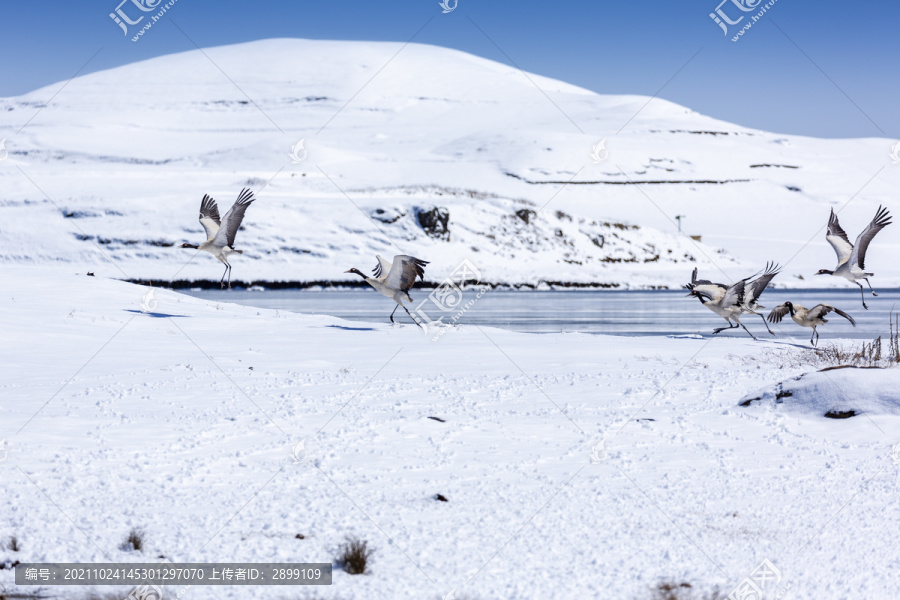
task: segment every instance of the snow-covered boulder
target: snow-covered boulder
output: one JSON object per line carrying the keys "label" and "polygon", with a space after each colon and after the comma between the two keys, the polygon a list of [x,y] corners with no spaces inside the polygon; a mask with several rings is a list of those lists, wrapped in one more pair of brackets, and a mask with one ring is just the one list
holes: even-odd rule
{"label": "snow-covered boulder", "polygon": [[786,380],[743,397],[738,405],[746,407],[762,405],[792,414],[820,418],[847,418],[863,414],[874,415],[900,415],[900,370],[893,368],[838,367],[805,374]]}

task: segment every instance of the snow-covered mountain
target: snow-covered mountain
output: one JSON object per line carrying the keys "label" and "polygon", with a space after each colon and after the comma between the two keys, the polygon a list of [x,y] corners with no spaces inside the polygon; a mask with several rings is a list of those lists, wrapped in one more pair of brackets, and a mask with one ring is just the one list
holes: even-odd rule
{"label": "snow-covered mountain", "polygon": [[[347,279],[346,268],[374,265],[374,254],[410,253],[431,261],[428,278],[439,282],[464,258],[477,265],[485,281],[524,284],[562,282],[625,287],[676,286],[688,280],[692,266],[717,277],[740,278],[770,259],[789,264],[778,285],[842,285],[840,281],[808,275],[835,262],[822,230],[830,210],[852,200],[840,216],[851,238],[871,219],[879,202],[890,207],[900,178],[900,165],[891,165],[889,139],[826,140],[766,133],[715,120],[659,98],[603,95],[457,51],[424,45],[275,39],[166,56],[84,76],[0,102],[0,137],[6,137],[7,160],[0,162],[0,262],[71,263],[73,268],[133,279],[217,280],[222,271],[211,257],[176,248],[182,241],[202,241],[196,213],[203,193],[211,193],[225,211],[244,185],[253,188],[259,199],[249,210],[237,243],[247,253],[233,260],[236,281],[330,281]],[[900,227],[881,232],[867,258],[876,286],[900,285],[900,267],[889,258],[900,248]],[[681,215],[685,233],[702,237],[700,243],[676,232],[675,215]],[[600,151],[591,158],[592,148],[603,139],[609,156]]]}

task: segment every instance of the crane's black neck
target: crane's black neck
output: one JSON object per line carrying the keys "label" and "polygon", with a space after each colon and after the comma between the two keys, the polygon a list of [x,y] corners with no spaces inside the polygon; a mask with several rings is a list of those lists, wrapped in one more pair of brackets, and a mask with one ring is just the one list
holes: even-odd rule
{"label": "crane's black neck", "polygon": [[364,279],[364,280],[367,279],[366,275],[361,272],[357,269],[353,268],[348,271],[350,273],[354,273],[358,275]]}

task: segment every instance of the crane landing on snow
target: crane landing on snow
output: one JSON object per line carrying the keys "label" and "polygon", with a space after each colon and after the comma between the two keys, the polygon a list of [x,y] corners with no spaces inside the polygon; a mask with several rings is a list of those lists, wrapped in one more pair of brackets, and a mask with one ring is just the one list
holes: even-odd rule
{"label": "crane landing on snow", "polygon": [[809,342],[816,348],[819,336],[816,328],[829,321],[823,317],[832,311],[845,318],[855,327],[856,323],[850,315],[843,311],[832,306],[824,304],[819,304],[809,310],[801,305],[788,302],[786,302],[772,309],[768,317],[769,322],[779,323],[785,315],[789,313],[794,322],[803,327],[810,327],[814,330]]}
{"label": "crane landing on snow", "polygon": [[397,304],[390,316],[390,320],[394,324],[393,315],[398,307],[403,307],[414,323],[419,324],[402,303],[402,301],[413,302],[408,292],[413,286],[417,277],[422,281],[424,277],[424,268],[429,262],[407,255],[398,255],[393,258],[393,263],[378,255],[377,258],[379,262],[373,270],[374,277],[369,277],[353,267],[345,273],[354,273],[362,277],[366,282],[380,293],[394,300]]}
{"label": "crane landing on snow", "polygon": [[[752,314],[760,316],[765,324],[765,317],[756,311],[766,308],[758,303],[759,298],[770,282],[779,272],[780,268],[777,264],[769,262],[761,275],[758,273],[728,286],[706,280],[697,280],[697,268],[693,270],[691,283],[684,286],[690,293],[686,296],[698,298],[704,306],[725,319],[729,323],[729,327],[722,327],[713,330],[713,334],[717,334],[724,330],[742,327],[753,339],[757,339],[740,321],[740,316],[744,314]],[[770,334],[774,334],[766,323],[766,327]]]}

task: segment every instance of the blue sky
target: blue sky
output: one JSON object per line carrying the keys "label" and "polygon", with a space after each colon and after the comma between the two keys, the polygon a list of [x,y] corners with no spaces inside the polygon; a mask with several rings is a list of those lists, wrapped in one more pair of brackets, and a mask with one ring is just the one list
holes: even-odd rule
{"label": "blue sky", "polygon": [[[714,117],[769,131],[826,137],[900,137],[896,27],[900,19],[900,3],[778,0],[736,43],[730,37],[760,9],[743,13],[734,2],[763,6],[767,0],[727,0],[720,8],[731,20],[746,17],[725,34],[709,16],[722,0],[553,2],[460,0],[455,11],[443,15],[437,0],[356,1],[258,0],[254,2],[178,0],[165,16],[135,44],[109,17],[121,0],[86,0],[79,2],[5,3],[0,31],[6,50],[0,80],[0,96],[12,96],[67,79],[80,70],[90,72],[152,57],[193,49],[191,40],[204,47],[275,37],[407,41],[421,29],[414,41],[450,47],[509,64],[511,58],[521,69],[566,81],[602,93],[656,95]],[[122,9],[134,18],[140,14],[128,0]]]}

